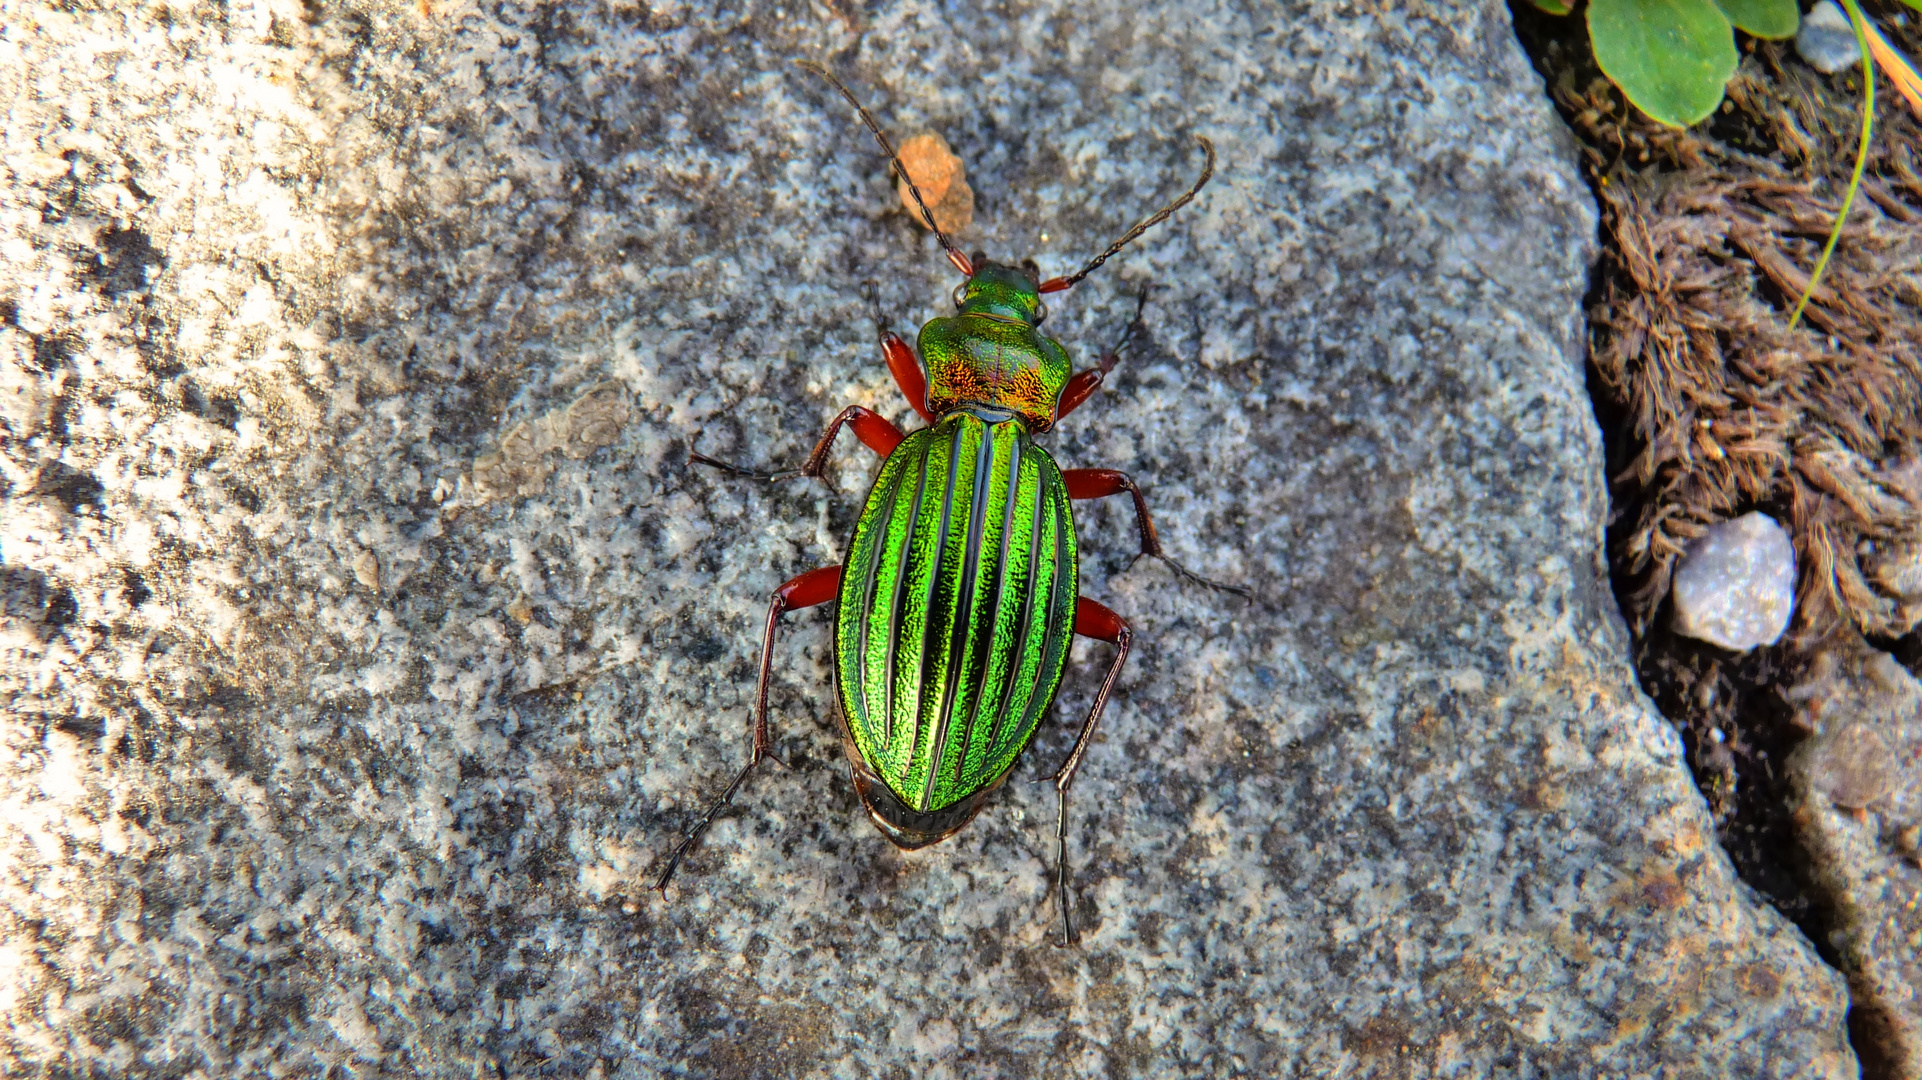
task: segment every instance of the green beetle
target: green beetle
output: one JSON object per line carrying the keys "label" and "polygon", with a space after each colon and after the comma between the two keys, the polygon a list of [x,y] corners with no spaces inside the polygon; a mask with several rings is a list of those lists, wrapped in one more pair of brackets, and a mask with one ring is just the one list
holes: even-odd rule
{"label": "green beetle", "polygon": [[[1070,277],[1042,281],[1032,261],[1017,268],[962,254],[938,227],[910,178],[908,187],[924,219],[966,281],[955,290],[956,316],[931,320],[918,335],[921,360],[896,334],[883,334],[883,354],[899,387],[929,426],[905,435],[883,416],[855,405],[835,416],[802,469],[764,477],[697,453],[690,460],[761,480],[823,475],[831,446],[844,425],[885,460],[868,496],[843,565],[808,571],[776,589],[765,623],[750,761],[671,854],[654,887],[664,892],[678,864],[769,751],[767,704],[775,632],[783,613],[836,600],[835,662],[844,734],[855,788],[874,823],[893,844],[911,850],[933,844],[966,826],[1010,773],[1056,697],[1075,633],[1112,643],[1118,650],[1065,763],[1052,777],[1058,796],[1056,884],[1066,940],[1074,940],[1068,892],[1066,796],[1132,644],[1132,630],[1118,614],[1080,594],[1072,500],[1131,494],[1144,555],[1159,557],[1190,581],[1247,595],[1191,573],[1169,558],[1161,546],[1140,488],[1123,472],[1101,469],[1062,470],[1033,439],[1085,401],[1114,367],[1119,345],[1091,368],[1074,374],[1066,350],[1037,331],[1047,313],[1041,295],[1069,289],[1137,237],[1193,199],[1214,173],[1215,153],[1209,140],[1197,136],[1207,161],[1196,184]],[[849,100],[904,179],[907,175],[878,124],[837,77],[805,60]]]}

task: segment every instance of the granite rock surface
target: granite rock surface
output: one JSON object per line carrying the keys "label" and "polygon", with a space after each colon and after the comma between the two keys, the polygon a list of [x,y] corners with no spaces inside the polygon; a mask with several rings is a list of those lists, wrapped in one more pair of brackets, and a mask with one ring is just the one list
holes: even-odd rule
{"label": "granite rock surface", "polygon": [[[0,1069],[11,1075],[1170,1076],[1852,1076],[1842,979],[1732,875],[1670,728],[1636,689],[1600,555],[1607,494],[1579,356],[1594,212],[1502,5],[1019,4],[991,11],[921,3],[253,4],[9,5],[1,19],[0,558],[4,563]],[[1051,772],[1109,654],[1084,643],[1060,705],[1016,779],[964,833],[916,855],[894,851],[859,815],[837,743],[825,613],[801,614],[777,647],[775,755],[661,900],[646,875],[746,754],[746,711],[767,594],[796,572],[837,562],[874,461],[848,439],[828,480],[761,486],[685,466],[689,445],[768,469],[793,464],[846,403],[910,418],[878,357],[865,280],[896,330],[941,313],[953,280],[840,99],[788,61],[830,62],[899,134],[938,130],[965,161],[977,212],[962,244],[1066,272],[1192,178],[1194,132],[1215,140],[1223,167],[1202,199],[1059,302],[1049,328],[1080,358],[1115,340],[1150,283],[1145,324],[1113,378],[1047,443],[1064,465],[1125,468],[1145,485],[1170,549],[1197,572],[1251,586],[1255,601],[1193,589],[1134,551],[1126,506],[1083,508],[1084,591],[1133,620],[1138,643],[1078,789],[1071,830],[1082,947],[1050,945]]]}
{"label": "granite rock surface", "polygon": [[1849,978],[1859,1026],[1866,1037],[1865,1072],[1886,1077],[1922,1077],[1922,921],[1922,768],[1922,684],[1890,655],[1851,636],[1822,653],[1794,691],[1798,723],[1811,733],[1788,762],[1797,800],[1792,817],[1809,860],[1812,889],[1831,914],[1830,946]]}

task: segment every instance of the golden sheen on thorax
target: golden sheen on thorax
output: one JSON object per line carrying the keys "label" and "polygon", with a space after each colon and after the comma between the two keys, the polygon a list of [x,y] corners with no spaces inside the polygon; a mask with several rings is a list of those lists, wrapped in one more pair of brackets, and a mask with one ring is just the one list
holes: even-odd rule
{"label": "golden sheen on thorax", "polygon": [[977,254],[974,274],[957,292],[961,313],[928,322],[921,331],[917,343],[928,373],[928,406],[935,415],[967,404],[1003,410],[1022,418],[1036,434],[1047,430],[1055,421],[1057,402],[1071,375],[1071,363],[1062,345],[1036,330],[1047,312],[1038,295],[1038,283],[1030,272],[993,263]]}

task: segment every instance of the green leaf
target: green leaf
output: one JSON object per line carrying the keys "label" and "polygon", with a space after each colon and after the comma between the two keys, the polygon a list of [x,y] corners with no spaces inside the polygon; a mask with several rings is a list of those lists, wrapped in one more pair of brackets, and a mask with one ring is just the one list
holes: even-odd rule
{"label": "green leaf", "polygon": [[[1794,37],[1799,27],[1800,12],[1796,0],[1715,0],[1728,20],[1737,28],[1757,38],[1772,39],[1784,39]],[[1910,0],[1921,4],[1922,0]]]}
{"label": "green leaf", "polygon": [[1681,128],[1706,118],[1722,100],[1724,86],[1736,68],[1737,58],[1731,25],[1714,0],[1590,0],[1586,18],[1596,59],[1602,70],[1636,106],[1658,122]]}
{"label": "green leaf", "polygon": [[[1561,16],[1569,14],[1572,10],[1572,4],[1566,0],[1530,0],[1535,6],[1548,14]],[[1908,0],[1912,3],[1922,4],[1922,0]]]}

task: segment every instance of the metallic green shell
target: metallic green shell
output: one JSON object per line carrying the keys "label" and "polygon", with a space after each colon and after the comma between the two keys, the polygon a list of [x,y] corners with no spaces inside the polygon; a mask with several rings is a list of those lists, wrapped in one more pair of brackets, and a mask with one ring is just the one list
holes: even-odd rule
{"label": "metallic green shell", "polygon": [[1068,658],[1078,587],[1077,546],[1068,495],[1060,470],[1019,420],[991,421],[962,410],[942,417],[934,427],[911,433],[888,457],[868,497],[843,566],[836,626],[836,669],[844,715],[857,752],[907,806],[920,811],[940,810],[1000,781],[1027,745],[1058,691]]}
{"label": "metallic green shell", "polygon": [[1011,411],[1020,416],[1036,431],[1046,430],[1054,421],[1059,398],[1071,375],[1071,364],[1063,347],[1025,323],[977,313],[964,313],[953,317],[930,320],[922,329],[917,343],[929,373],[927,405],[936,415],[967,404]]}
{"label": "metallic green shell", "polygon": [[1035,327],[1040,303],[1035,284],[1020,271],[987,263],[967,282],[963,301],[956,316],[931,320],[921,329],[917,344],[928,373],[927,406],[936,415],[970,404],[1014,412],[1027,422],[1032,432],[1045,432],[1055,421],[1058,401],[1072,374],[1071,360],[1058,342],[1041,335]]}

